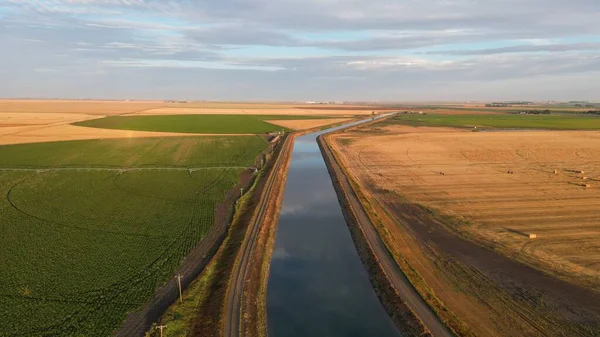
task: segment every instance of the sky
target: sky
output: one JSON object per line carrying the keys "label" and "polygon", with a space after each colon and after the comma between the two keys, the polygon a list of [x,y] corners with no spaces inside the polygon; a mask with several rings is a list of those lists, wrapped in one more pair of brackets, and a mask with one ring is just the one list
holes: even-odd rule
{"label": "sky", "polygon": [[579,100],[600,101],[600,1],[595,0],[33,0],[0,0],[0,97],[154,99],[223,100],[282,100],[421,101]]}

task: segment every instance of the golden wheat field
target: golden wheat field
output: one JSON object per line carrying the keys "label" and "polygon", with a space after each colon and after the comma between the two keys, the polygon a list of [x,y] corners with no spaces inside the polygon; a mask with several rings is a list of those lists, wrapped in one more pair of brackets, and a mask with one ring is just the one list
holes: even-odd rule
{"label": "golden wheat field", "polygon": [[82,100],[78,101],[58,100],[0,100],[0,145],[71,140],[114,138],[181,136],[177,133],[136,131],[104,129],[93,128],[71,125],[72,123],[109,116],[166,115],[207,114],[229,114],[276,115],[331,116],[336,116],[332,119],[270,121],[292,129],[304,129],[340,122],[342,117],[372,113],[373,107],[366,106],[360,107],[347,105],[321,105],[317,106],[285,104],[209,102],[171,103],[159,101],[94,101]]}
{"label": "golden wheat field", "polygon": [[583,131],[497,132],[468,132],[442,128],[417,128],[406,126],[390,126],[364,137],[365,130],[338,135],[334,138],[338,149],[349,164],[351,172],[359,179],[373,182],[373,188],[391,190],[410,200],[441,211],[459,219],[466,225],[459,227],[471,236],[547,271],[595,288],[600,287],[600,133]]}

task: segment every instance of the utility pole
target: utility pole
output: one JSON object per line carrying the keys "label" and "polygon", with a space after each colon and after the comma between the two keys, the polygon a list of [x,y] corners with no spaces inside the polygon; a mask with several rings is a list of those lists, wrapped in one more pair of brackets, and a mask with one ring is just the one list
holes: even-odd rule
{"label": "utility pole", "polygon": [[160,337],[163,337],[163,329],[164,329],[168,326],[164,325],[160,325],[156,327],[156,328],[160,330]]}
{"label": "utility pole", "polygon": [[183,301],[182,296],[182,288],[181,283],[182,275],[180,274],[179,273],[176,277],[178,282],[179,294],[180,303],[184,302]]}

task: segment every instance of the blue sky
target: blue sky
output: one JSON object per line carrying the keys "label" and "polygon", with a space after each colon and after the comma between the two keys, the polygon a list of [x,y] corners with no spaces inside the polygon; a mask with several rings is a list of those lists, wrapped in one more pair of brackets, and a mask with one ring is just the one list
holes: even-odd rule
{"label": "blue sky", "polygon": [[600,100],[600,2],[592,0],[219,0],[5,0],[0,2],[0,97],[15,97],[246,100],[384,100],[388,101],[441,100]]}

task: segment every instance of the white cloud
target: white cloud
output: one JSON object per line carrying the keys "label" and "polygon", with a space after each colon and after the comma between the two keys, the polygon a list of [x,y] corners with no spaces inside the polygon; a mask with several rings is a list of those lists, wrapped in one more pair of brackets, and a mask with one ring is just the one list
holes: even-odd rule
{"label": "white cloud", "polygon": [[[5,74],[19,77],[19,81],[5,81],[0,84],[0,92],[22,96],[37,96],[36,90],[46,90],[42,81],[56,73],[96,73],[110,81],[123,81],[120,74],[128,73],[137,84],[135,89],[128,86],[118,87],[124,94],[163,93],[177,94],[176,90],[197,92],[200,99],[208,92],[215,96],[229,95],[232,100],[253,93],[261,98],[286,99],[328,94],[341,99],[379,99],[422,87],[425,94],[437,94],[433,87],[444,84],[445,92],[459,92],[459,88],[473,88],[473,99],[485,96],[483,89],[493,87],[487,83],[517,83],[539,79],[535,89],[541,92],[546,87],[551,100],[556,78],[570,79],[600,71],[600,61],[596,53],[600,48],[600,9],[597,0],[486,0],[370,0],[230,0],[208,1],[166,0],[8,0],[0,5],[0,43],[5,47],[0,55]],[[81,76],[75,87],[68,76],[55,76],[55,89],[65,88],[61,96],[84,96],[103,92],[92,87],[104,85],[92,77]],[[574,95],[600,88],[598,80],[586,85],[564,85],[565,92]],[[161,87],[160,78],[171,78],[171,83],[177,82],[175,75],[187,80],[188,87]],[[523,88],[507,85],[503,90],[517,94],[524,92]],[[220,76],[231,84],[219,87]]]}
{"label": "white cloud", "polygon": [[383,58],[379,59],[354,61],[348,62],[346,65],[356,69],[365,70],[398,68],[412,68],[433,69],[452,66],[455,62],[450,60],[438,61],[432,61],[424,59],[414,58]]}

